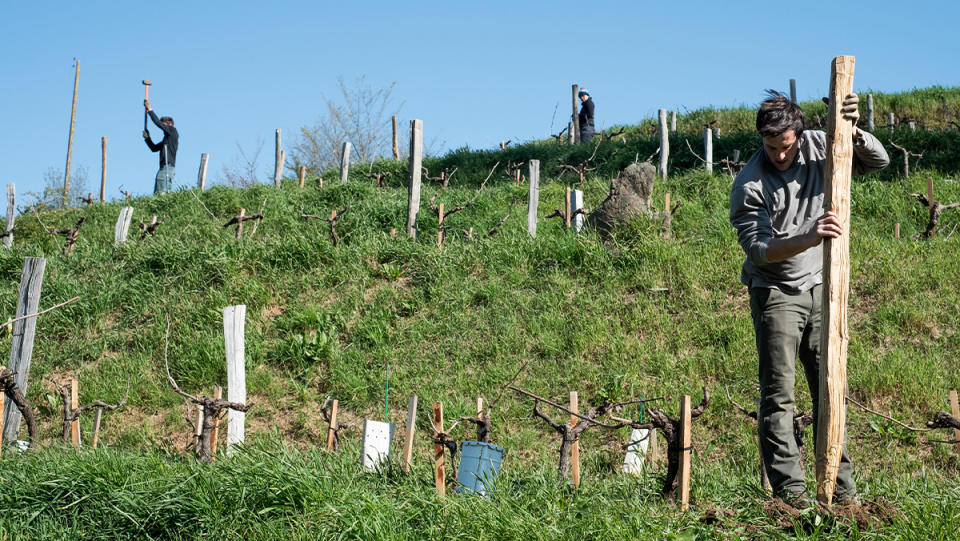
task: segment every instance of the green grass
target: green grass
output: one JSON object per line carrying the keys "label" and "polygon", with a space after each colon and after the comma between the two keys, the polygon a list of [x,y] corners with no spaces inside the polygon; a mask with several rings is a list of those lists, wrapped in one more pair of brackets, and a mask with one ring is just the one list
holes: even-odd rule
{"label": "green grass", "polygon": [[[62,241],[44,233],[34,215],[19,217],[14,250],[0,252],[0,313],[14,314],[23,256],[48,257],[41,309],[78,295],[81,300],[40,317],[28,395],[39,412],[41,432],[37,453],[0,458],[0,530],[10,539],[196,538],[215,533],[258,538],[648,538],[660,535],[673,539],[758,537],[923,539],[956,537],[960,463],[953,451],[851,408],[848,424],[857,478],[867,499],[884,497],[904,514],[880,531],[863,534],[847,523],[828,520],[797,531],[782,531],[761,510],[752,428],[725,400],[723,385],[744,405],[755,400],[756,361],[746,291],[737,281],[743,256],[726,215],[730,176],[683,170],[656,185],[654,200],[661,206],[665,192],[681,203],[670,240],[661,239],[658,224],[638,219],[603,241],[590,231],[576,237],[543,217],[561,205],[565,181],[543,166],[538,237],[526,235],[526,187],[495,175],[472,207],[449,218],[445,250],[436,248],[437,221],[425,204],[439,189],[425,186],[418,242],[403,236],[407,195],[401,187],[375,188],[368,179],[298,190],[295,181],[243,190],[217,186],[199,196],[216,220],[186,191],[132,201],[135,223],[154,214],[171,216],[153,236],[139,241],[134,224],[128,244],[113,247],[113,228],[121,203],[44,213],[45,226],[62,227],[88,216],[73,254],[60,256]],[[937,167],[898,181],[889,174],[861,178],[853,186],[849,383],[852,396],[917,425],[946,407],[947,390],[958,388],[960,237],[913,240],[926,226],[925,210],[907,194],[926,191],[926,176],[933,175],[941,201],[960,201],[957,170]],[[506,393],[494,411],[494,441],[508,449],[498,495],[487,503],[457,496],[443,503],[432,494],[426,406],[441,400],[448,420],[470,415],[477,395],[491,401],[524,364],[517,385],[560,401],[576,389],[583,407],[604,398],[667,395],[666,409],[675,415],[679,396],[709,386],[715,400],[694,428],[693,511],[684,515],[657,496],[664,465],[639,479],[618,475],[625,432],[590,430],[582,441],[584,487],[573,491],[555,478],[557,442],[522,397]],[[231,304],[247,304],[246,345],[249,449],[207,467],[181,451],[189,431],[182,402],[165,381],[163,357],[165,321],[171,318],[170,369],[186,392],[207,393],[226,382],[221,310]],[[347,429],[342,453],[317,455],[326,431],[317,410],[327,394],[337,398],[346,419],[382,418],[385,365],[390,362],[391,421],[402,422],[407,394],[417,393],[421,404],[415,472],[369,475],[358,472],[359,429]],[[48,379],[78,375],[81,401],[121,399],[128,377],[133,389],[126,408],[104,414],[103,451],[76,453],[59,447],[59,400]],[[454,153],[442,159],[466,164],[437,199],[449,208],[469,199],[494,163],[514,152],[560,152],[546,143],[497,153]],[[237,239],[219,226],[242,208],[253,214],[265,203],[265,219],[254,235]],[[338,227],[343,242],[332,247],[325,222],[300,219],[300,211],[320,215],[351,204]],[[610,175],[598,170],[582,185],[588,209],[603,200]],[[734,510],[736,517],[713,525],[699,521],[710,507]],[[510,217],[496,237],[470,241],[463,230],[486,233],[511,209]],[[405,164],[382,161],[381,166],[404,178]],[[809,411],[809,397],[799,381],[800,407]],[[904,239],[893,240],[893,223],[900,223]],[[80,420],[87,440],[93,415]],[[606,164],[622,159],[611,149]],[[947,210],[944,224],[959,218]]]}

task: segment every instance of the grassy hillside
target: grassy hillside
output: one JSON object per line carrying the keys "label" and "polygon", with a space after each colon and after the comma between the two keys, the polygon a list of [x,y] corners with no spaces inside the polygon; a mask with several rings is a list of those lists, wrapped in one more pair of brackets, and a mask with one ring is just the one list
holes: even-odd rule
{"label": "grassy hillside", "polygon": [[[461,167],[448,190],[425,186],[418,242],[403,236],[407,193],[396,185],[378,190],[357,166],[349,183],[299,189],[294,181],[242,190],[218,186],[199,195],[185,191],[132,201],[135,221],[169,215],[154,235],[114,248],[113,231],[120,202],[42,214],[45,227],[64,227],[87,215],[74,253],[61,256],[62,239],[45,234],[36,215],[18,217],[15,249],[0,252],[0,312],[13,316],[23,256],[48,257],[41,308],[78,296],[80,300],[39,318],[29,394],[42,419],[38,453],[0,458],[0,530],[10,538],[193,538],[212,533],[263,538],[441,538],[636,538],[755,537],[785,535],[841,539],[861,534],[855,523],[827,520],[784,529],[764,513],[752,425],[725,399],[724,386],[744,405],[755,401],[756,362],[746,291],[737,281],[743,256],[726,218],[730,176],[690,171],[656,183],[655,202],[669,192],[681,204],[670,241],[660,238],[658,224],[639,219],[604,241],[590,231],[574,236],[546,216],[562,205],[564,185],[572,179],[542,165],[538,236],[532,240],[525,231],[527,189],[496,173],[471,208],[447,218],[447,246],[436,248],[437,219],[426,206],[434,195],[449,208],[470,199],[492,165],[537,152],[591,153],[593,149],[540,143],[498,153],[453,153],[430,163],[433,174],[446,163]],[[943,202],[960,201],[960,186],[947,171],[928,171],[900,181],[878,173],[855,182],[853,193],[849,374],[850,396],[917,426],[946,406],[947,390],[960,388],[955,360],[960,352],[958,236],[946,236],[958,216],[944,213],[945,233],[932,241],[912,240],[926,225],[926,211],[907,194],[925,191],[929,173]],[[434,496],[430,477],[427,405],[442,400],[448,420],[470,415],[477,395],[492,401],[518,372],[516,385],[561,402],[575,389],[584,407],[607,398],[667,395],[663,407],[675,415],[679,397],[709,386],[714,400],[694,427],[693,511],[681,515],[657,496],[665,462],[638,479],[618,474],[626,431],[588,430],[580,446],[585,486],[573,491],[555,478],[557,440],[543,423],[531,417],[531,401],[506,391],[494,411],[493,441],[508,450],[498,496],[484,504],[458,496],[444,503]],[[849,429],[858,482],[867,499],[885,498],[901,512],[875,538],[950,538],[960,517],[959,461],[953,450],[851,407]],[[200,465],[182,451],[190,437],[185,408],[164,378],[164,329],[171,320],[169,355],[172,374],[187,392],[208,394],[226,382],[221,309],[232,304],[247,304],[246,335],[249,449],[213,465]],[[386,363],[390,364],[390,420],[402,424],[407,394],[418,393],[421,405],[414,475],[358,473],[359,429],[344,432],[345,448],[335,455],[318,453],[327,429],[317,410],[326,395],[337,397],[348,421],[383,417]],[[78,376],[81,402],[120,400],[128,377],[133,388],[126,408],[104,414],[103,450],[78,454],[59,446],[59,398],[48,381]],[[244,208],[251,215],[263,206],[266,218],[251,236],[250,221],[241,240],[219,226]],[[604,199],[609,176],[604,169],[590,173],[583,187],[588,209]],[[301,212],[322,215],[350,205],[337,230],[344,239],[333,247],[325,223],[300,217]],[[509,211],[511,215],[493,238],[469,239],[464,231],[489,232]],[[378,168],[404,174],[406,164],[380,161]],[[810,410],[809,396],[798,381],[800,408]],[[80,420],[86,438],[90,433],[92,414]],[[893,225],[900,222],[904,239],[893,239]],[[623,154],[611,147],[607,168]],[[472,438],[462,422],[453,433]]]}

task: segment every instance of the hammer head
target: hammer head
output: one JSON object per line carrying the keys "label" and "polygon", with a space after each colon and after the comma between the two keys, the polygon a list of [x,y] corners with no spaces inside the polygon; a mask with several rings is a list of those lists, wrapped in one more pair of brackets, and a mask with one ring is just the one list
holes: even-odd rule
{"label": "hammer head", "polygon": [[152,82],[149,80],[143,80],[142,83],[143,85],[148,86],[152,85]]}

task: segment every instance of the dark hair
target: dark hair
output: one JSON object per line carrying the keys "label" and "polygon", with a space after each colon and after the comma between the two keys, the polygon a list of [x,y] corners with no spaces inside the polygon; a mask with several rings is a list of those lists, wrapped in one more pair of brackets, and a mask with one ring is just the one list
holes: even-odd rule
{"label": "dark hair", "polygon": [[761,103],[756,119],[756,129],[762,137],[773,137],[781,135],[788,130],[792,129],[798,138],[803,132],[803,113],[799,106],[780,93],[774,90],[767,90],[768,98]]}
{"label": "dark hair", "polygon": [[174,121],[173,121],[172,117],[166,116],[164,116],[160,118],[161,123],[162,122],[169,121],[169,123],[172,125],[170,126],[174,125]]}

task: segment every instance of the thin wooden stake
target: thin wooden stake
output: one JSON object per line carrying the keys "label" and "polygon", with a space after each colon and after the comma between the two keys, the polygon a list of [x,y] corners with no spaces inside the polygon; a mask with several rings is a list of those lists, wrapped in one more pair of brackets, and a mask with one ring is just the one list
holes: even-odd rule
{"label": "thin wooden stake", "polygon": [[713,134],[711,129],[707,128],[704,132],[705,161],[706,170],[709,174],[713,172]]}
{"label": "thin wooden stake", "polygon": [[867,97],[867,125],[868,129],[871,133],[875,130],[874,107],[874,100],[873,95],[871,92]]}
{"label": "thin wooden stake", "polygon": [[528,211],[528,232],[531,237],[536,237],[537,227],[537,215],[539,191],[539,160],[529,160],[529,176],[530,183],[529,188]]}
{"label": "thin wooden stake", "polygon": [[349,141],[343,143],[341,156],[340,177],[340,182],[347,182],[349,177],[350,157],[352,145]]}
{"label": "thin wooden stake", "polygon": [[[78,380],[75,378],[70,378],[70,397],[71,403],[67,408],[71,410],[79,407],[78,386]],[[75,418],[71,423],[71,440],[75,449],[80,450],[80,444],[79,419]]]}
{"label": "thin wooden stake", "polygon": [[203,408],[199,404],[196,406],[197,410],[197,422],[195,432],[195,449],[199,450],[203,421],[204,417]]}
{"label": "thin wooden stake", "polygon": [[568,231],[571,226],[571,190],[569,186],[565,186],[565,208],[564,212],[565,222],[565,227]]}
{"label": "thin wooden stake", "polygon": [[825,210],[836,212],[844,234],[837,239],[824,238],[824,244],[821,361],[819,384],[819,413],[816,452],[817,498],[822,505],[827,506],[831,504],[844,443],[847,348],[849,337],[847,321],[847,309],[849,290],[850,185],[852,169],[852,124],[843,118],[840,105],[844,97],[852,93],[855,62],[854,56],[839,56],[832,61],[829,101],[827,140],[827,159],[825,167]]}
{"label": "thin wooden stake", "polygon": [[201,192],[205,190],[206,178],[207,171],[209,160],[209,153],[202,153],[201,158],[200,165],[198,173],[198,187]]}
{"label": "thin wooden stake", "polygon": [[236,236],[237,239],[241,238],[243,226],[243,219],[245,215],[245,208],[240,208],[239,219],[237,223]]}
{"label": "thin wooden stake", "polygon": [[405,430],[405,437],[404,448],[402,458],[402,469],[407,474],[410,470],[413,448],[415,430],[416,414],[418,399],[417,395],[410,395],[408,403],[408,409]]}
{"label": "thin wooden stake", "polygon": [[299,188],[304,188],[306,172],[306,167],[304,166],[300,166],[298,173],[298,180]]}
{"label": "thin wooden stake", "polygon": [[399,159],[398,136],[398,130],[397,119],[396,115],[392,115],[392,148],[394,159]]}
{"label": "thin wooden stake", "polygon": [[659,109],[658,114],[658,128],[660,137],[659,166],[659,173],[661,178],[666,179],[668,173],[669,141],[669,137],[667,123],[667,111],[664,109]]}
{"label": "thin wooden stake", "polygon": [[681,511],[687,511],[689,507],[690,475],[691,471],[691,454],[692,450],[691,443],[691,399],[689,395],[683,395],[681,399],[680,452],[679,477],[680,477]]}
{"label": "thin wooden stake", "polygon": [[572,86],[572,120],[574,128],[572,132],[574,143],[580,143],[580,128],[578,110],[578,84],[574,83]]}
{"label": "thin wooden stake", "polygon": [[[580,487],[580,471],[579,448],[579,441],[574,441],[571,446],[571,475],[573,486]],[[571,412],[579,413],[578,404],[578,392],[572,391],[569,396],[569,408]],[[572,427],[576,426],[579,420],[576,415],[570,415],[568,424]]]}
{"label": "thin wooden stake", "polygon": [[336,432],[338,409],[338,400],[334,399],[331,406],[330,420],[328,428],[327,441],[327,451],[333,451],[336,437]]}
{"label": "thin wooden stake", "polygon": [[74,89],[68,140],[68,147],[65,170],[63,194],[61,201],[61,207],[65,206],[69,196],[71,163],[72,155],[72,147],[74,132],[78,91],[79,69],[80,61],[76,59],[76,65]]}
{"label": "thin wooden stake", "polygon": [[440,203],[438,206],[438,238],[437,243],[439,248],[442,249],[444,240],[444,229],[443,225],[444,215],[444,204]]}
{"label": "thin wooden stake", "polygon": [[670,114],[670,132],[677,132],[677,115],[676,111],[671,111]]}
{"label": "thin wooden stake", "polygon": [[900,228],[900,223],[895,223],[894,229],[894,233],[895,239],[899,239],[901,235]]}
{"label": "thin wooden stake", "polygon": [[7,234],[3,239],[3,246],[8,249],[12,247],[13,243],[13,231],[15,224],[16,213],[15,200],[15,194],[16,192],[14,183],[7,183],[7,201],[6,218],[5,231]]}
{"label": "thin wooden stake", "polygon": [[419,213],[422,169],[422,138],[423,127],[422,120],[414,119],[411,123],[409,162],[408,207],[408,213],[406,225],[406,232],[408,236],[415,239],[417,232],[417,218]]}
{"label": "thin wooden stake", "polygon": [[281,129],[275,129],[275,159],[274,182],[275,186],[279,186],[281,181],[283,165],[283,152],[281,138]]}
{"label": "thin wooden stake", "polygon": [[672,216],[670,210],[671,194],[666,192],[664,202],[664,228],[663,239],[670,239],[670,230],[672,223]]}
{"label": "thin wooden stake", "polygon": [[[211,431],[211,462],[215,461],[216,457],[219,430],[220,418],[216,416],[213,421],[213,427]],[[213,396],[214,400],[221,400],[223,395],[223,389],[220,385],[214,387],[214,394]]]}
{"label": "thin wooden stake", "polygon": [[[958,394],[956,390],[951,390],[949,394],[949,399],[951,408],[952,416],[956,418],[960,419],[960,401],[958,401]],[[954,434],[954,440],[960,442],[960,429],[955,428],[953,432]],[[960,458],[960,443],[956,443],[955,448],[958,458]]]}
{"label": "thin wooden stake", "polygon": [[91,442],[91,448],[96,449],[98,445],[99,438],[99,434],[101,426],[103,408],[97,408],[95,414],[94,422],[93,427],[93,432]]}
{"label": "thin wooden stake", "polygon": [[790,79],[789,83],[790,91],[790,99],[795,105],[797,102],[796,79]]}
{"label": "thin wooden stake", "polygon": [[101,183],[100,190],[100,201],[103,202],[105,201],[105,183],[106,175],[107,153],[107,137],[101,137],[102,151]]}
{"label": "thin wooden stake", "polygon": [[657,434],[657,429],[654,428],[650,430],[648,450],[647,461],[648,464],[655,464],[659,458],[659,454]]}
{"label": "thin wooden stake", "polygon": [[[439,443],[434,443],[434,463],[435,485],[437,494],[441,496],[445,496],[445,469],[444,464],[445,456],[444,452],[445,446]],[[441,402],[433,402],[433,423],[437,430],[441,431],[444,429],[443,424],[443,411]]]}

